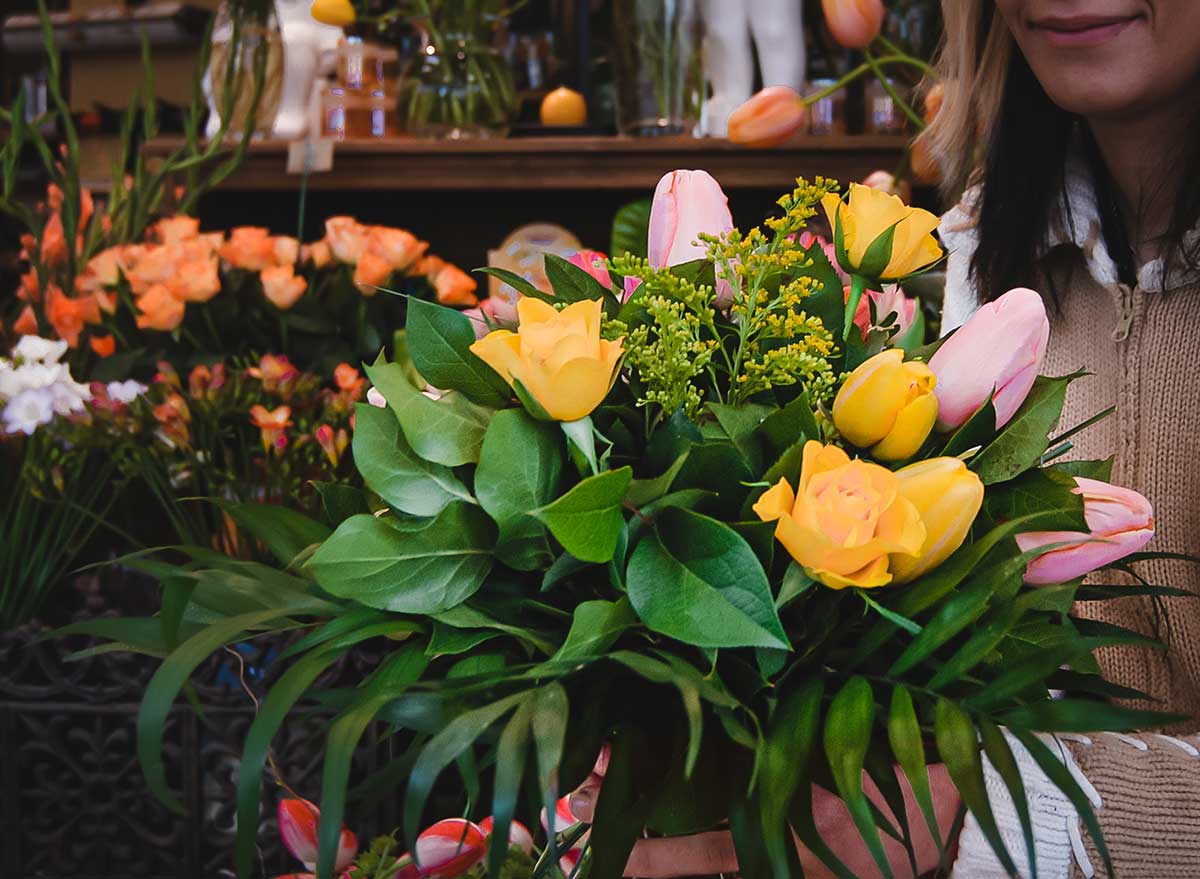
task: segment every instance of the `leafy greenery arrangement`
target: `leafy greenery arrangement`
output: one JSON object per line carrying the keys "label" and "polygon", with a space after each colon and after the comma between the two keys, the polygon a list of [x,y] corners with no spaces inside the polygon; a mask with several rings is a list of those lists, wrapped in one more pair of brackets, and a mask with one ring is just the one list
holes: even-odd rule
{"label": "leafy greenery arrangement", "polygon": [[[893,764],[900,765],[940,846],[925,764],[942,761],[1006,867],[1015,869],[991,816],[981,768],[986,753],[1020,804],[1024,800],[1003,724],[1074,803],[1106,857],[1089,801],[1035,732],[1134,728],[1163,718],[1114,706],[1090,652],[1100,645],[1144,643],[1142,636],[1070,616],[1074,601],[1110,598],[1112,591],[1083,585],[1087,499],[1075,477],[1106,478],[1105,463],[1053,464],[1070,443],[1050,440],[1072,378],[1003,377],[964,407],[961,372],[993,368],[954,340],[909,354],[887,347],[889,331],[849,332],[860,292],[922,272],[939,258],[931,217],[856,186],[846,202],[822,179],[786,195],[766,228],[708,238],[705,258],[665,268],[631,256],[610,263],[610,285],[560,259],[546,259],[553,297],[501,272],[523,295],[517,332],[501,328],[479,341],[466,315],[422,300],[409,301],[406,357],[378,360],[365,371],[387,406],[358,404],[352,453],[367,490],[343,492],[325,506],[333,527],[259,507],[240,512],[285,570],[186,548],[183,563],[153,562],[165,590],[158,637],[147,644],[147,621],[129,619],[126,646],[166,657],[147,689],[139,720],[139,753],[151,790],[176,809],[160,758],[164,719],[192,670],[214,649],[266,632],[303,631],[247,736],[239,780],[239,875],[250,876],[263,771],[274,734],[297,703],[315,699],[338,711],[327,732],[317,876],[330,877],[346,807],[351,751],[372,722],[382,723],[396,743],[397,763],[381,776],[404,788],[404,834],[411,849],[437,780],[452,763],[460,774],[463,815],[491,814],[495,830],[485,869],[499,876],[514,815],[529,820],[587,777],[605,743],[612,754],[579,869],[598,879],[618,877],[643,831],[681,835],[729,821],[744,877],[799,875],[788,827],[838,874],[848,874],[815,833],[808,786],[816,782],[840,794],[884,875],[890,875],[880,833],[911,842],[863,793],[864,770],[897,816],[905,810]],[[390,638],[390,654],[352,691],[314,692],[313,681],[356,643]],[[799,235],[822,202],[832,221],[836,259],[851,277],[851,302],[820,246],[803,247]],[[1030,329],[997,333],[996,371],[1005,345],[1045,345],[1038,297],[1010,300]],[[1131,571],[1149,524],[1090,567],[1110,563]],[[987,333],[1000,317],[988,312],[958,333]],[[545,862],[575,843],[548,834]],[[1120,594],[1173,594],[1144,582]],[[107,620],[101,634],[122,642],[121,625]]]}

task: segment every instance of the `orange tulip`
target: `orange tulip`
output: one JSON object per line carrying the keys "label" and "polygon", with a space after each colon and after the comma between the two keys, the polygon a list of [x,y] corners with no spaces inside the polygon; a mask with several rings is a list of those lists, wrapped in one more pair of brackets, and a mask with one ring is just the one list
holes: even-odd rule
{"label": "orange tulip", "polygon": [[382,286],[388,279],[392,273],[392,267],[387,260],[371,251],[362,253],[355,268],[353,278],[354,282],[365,296],[375,296],[376,288]]}
{"label": "orange tulip", "polygon": [[303,294],[307,287],[307,281],[302,277],[295,276],[292,262],[277,266],[269,267],[262,270],[260,277],[265,297],[276,307],[282,310],[290,309]]}
{"label": "orange tulip", "polygon": [[115,351],[116,346],[115,339],[111,334],[106,336],[92,336],[89,340],[90,348],[101,358],[111,356]]}
{"label": "orange tulip", "polygon": [[183,301],[176,296],[166,284],[154,284],[142,295],[135,300],[139,313],[135,321],[139,329],[151,329],[167,332],[175,330],[183,320],[185,309]]}
{"label": "orange tulip", "polygon": [[760,91],[735,110],[728,120],[728,139],[734,143],[753,148],[768,148],[776,146],[791,138],[805,124],[806,108],[800,96],[787,86],[771,86]]}
{"label": "orange tulip", "polygon": [[885,10],[881,0],[822,0],[822,6],[828,28],[836,41],[843,46],[850,49],[861,49],[866,47],[879,36],[885,14]]}

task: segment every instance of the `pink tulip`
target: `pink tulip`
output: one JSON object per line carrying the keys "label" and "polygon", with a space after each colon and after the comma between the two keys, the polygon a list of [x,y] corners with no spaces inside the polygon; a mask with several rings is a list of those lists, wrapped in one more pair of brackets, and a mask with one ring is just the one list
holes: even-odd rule
{"label": "pink tulip", "polygon": [[873,42],[880,32],[885,13],[881,0],[822,0],[822,5],[828,27],[835,40],[845,48],[861,49]]}
{"label": "pink tulip", "polygon": [[602,252],[587,249],[576,252],[567,261],[585,271],[606,288],[611,286],[612,282],[606,265],[607,257]]}
{"label": "pink tulip", "polygon": [[1035,558],[1028,565],[1025,581],[1033,585],[1065,583],[1111,564],[1141,549],[1154,535],[1153,508],[1147,499],[1137,492],[1092,479],[1077,477],[1075,493],[1083,496],[1085,517],[1090,533],[1074,532],[1036,532],[1017,535],[1016,540],[1023,553],[1045,546],[1061,545]]}
{"label": "pink tulip", "polygon": [[430,879],[453,879],[463,874],[483,860],[487,850],[487,840],[484,832],[478,825],[461,818],[440,820],[420,834],[415,845],[415,860],[421,876]]}
{"label": "pink tulip", "polygon": [[[303,799],[288,798],[280,801],[278,809],[278,823],[280,835],[288,851],[305,865],[308,870],[315,870],[319,851],[318,841],[320,810],[312,803]],[[335,871],[346,870],[353,862],[357,853],[357,840],[352,832],[343,828],[340,838],[335,863]]]}
{"label": "pink tulip", "polygon": [[[510,824],[509,835],[509,846],[519,848],[527,854],[532,855],[534,844],[532,835],[526,826],[513,819]],[[493,833],[494,823],[493,816],[489,816],[479,823],[480,828],[489,838]]]}
{"label": "pink tulip", "polygon": [[1007,424],[1023,403],[1040,371],[1049,336],[1049,323],[1041,296],[1031,289],[1017,288],[984,305],[940,347],[928,363],[937,378],[936,393],[939,405],[937,428],[944,432],[962,427],[993,393],[997,430]]}
{"label": "pink tulip", "polygon": [[884,170],[875,170],[862,181],[863,185],[898,197],[907,204],[911,204],[912,194],[912,185],[906,180],[898,181],[893,174]]}
{"label": "pink tulip", "polygon": [[[669,267],[707,257],[707,245],[699,240],[699,234],[719,236],[733,230],[733,223],[726,195],[713,177],[704,170],[677,170],[667,174],[659,181],[654,195],[649,223],[648,246],[648,262],[655,268]],[[733,292],[728,280],[718,279],[717,300],[718,307],[726,307],[732,300]]]}

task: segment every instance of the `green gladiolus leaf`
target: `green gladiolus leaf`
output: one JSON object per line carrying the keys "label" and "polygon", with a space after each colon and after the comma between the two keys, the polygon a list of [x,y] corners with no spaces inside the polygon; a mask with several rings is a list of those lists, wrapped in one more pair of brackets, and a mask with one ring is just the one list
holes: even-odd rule
{"label": "green gladiolus leaf", "polygon": [[330,534],[328,527],[294,510],[276,505],[253,503],[223,505],[238,525],[263,542],[274,557],[283,565],[290,565],[297,555],[309,547],[326,539]]}
{"label": "green gladiolus leaf", "polygon": [[455,500],[473,502],[470,492],[449,467],[425,460],[416,454],[406,440],[392,411],[361,403],[356,405],[353,451],[355,464],[368,487],[393,508],[415,516],[434,516]]}
{"label": "green gladiolus leaf", "polygon": [[896,761],[908,780],[926,823],[944,862],[945,848],[934,807],[927,769],[927,763],[922,735],[911,695],[904,686],[897,686],[893,691],[887,726],[889,743]]}
{"label": "green gladiolus leaf", "polygon": [[624,522],[621,505],[632,476],[631,468],[623,467],[617,470],[604,472],[584,479],[559,498],[551,503],[531,511],[531,515],[544,523],[567,551],[582,561],[602,563],[612,559]]}
{"label": "green gladiolus leaf", "polygon": [[460,311],[411,296],[407,304],[407,339],[413,364],[421,375],[435,387],[458,391],[474,402],[493,407],[505,406],[511,400],[511,390],[505,381],[489,366],[469,349],[477,339],[470,320]]}
{"label": "green gladiolus leaf", "polygon": [[462,503],[452,503],[433,519],[410,521],[363,515],[346,520],[310,559],[306,565],[326,592],[378,608],[402,613],[431,614],[452,608],[466,600],[478,590],[493,565],[494,525],[479,507]]}
{"label": "green gladiolus leaf", "polygon": [[753,647],[788,648],[788,643],[775,608],[767,577],[749,544],[737,532],[717,520],[677,507],[668,507],[658,516],[655,532],[646,536],[635,548],[626,573],[629,597],[640,618],[653,630],[694,645],[704,647]]}

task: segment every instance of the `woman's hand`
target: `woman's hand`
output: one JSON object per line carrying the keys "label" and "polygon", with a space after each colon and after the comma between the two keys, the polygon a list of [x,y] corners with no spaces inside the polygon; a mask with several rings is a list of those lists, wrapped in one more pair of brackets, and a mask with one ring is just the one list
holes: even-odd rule
{"label": "woman's hand", "polygon": [[[736,872],[738,868],[732,839],[728,831],[715,831],[684,837],[645,839],[637,843],[625,868],[625,875],[653,879]],[[861,839],[842,799],[815,785],[812,792],[814,821],[823,839],[854,875],[869,879],[877,879],[881,874]],[[917,859],[918,875],[933,871],[938,865],[937,847],[922,817],[907,780],[896,770],[903,792]],[[928,767],[936,815],[943,839],[947,837],[959,807],[959,796],[941,764]],[[576,817],[590,824],[603,779],[602,775],[594,774],[571,795],[570,806]],[[913,879],[911,865],[902,845],[883,833],[885,851],[897,879]],[[797,847],[805,876],[811,879],[824,879],[835,876],[814,855],[797,840]],[[875,785],[864,775],[864,789],[883,813],[895,820]]]}

